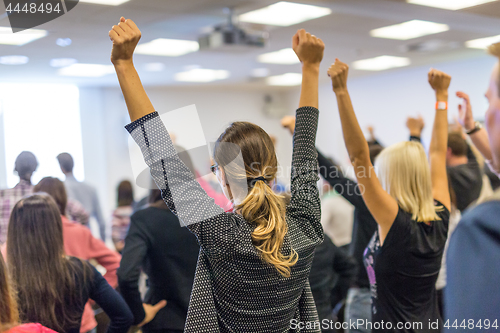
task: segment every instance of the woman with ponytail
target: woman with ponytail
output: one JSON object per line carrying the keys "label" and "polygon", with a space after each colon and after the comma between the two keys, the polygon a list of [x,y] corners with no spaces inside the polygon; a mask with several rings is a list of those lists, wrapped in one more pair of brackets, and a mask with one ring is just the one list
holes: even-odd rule
{"label": "woman with ponytail", "polygon": [[212,168],[226,196],[234,205],[234,212],[226,213],[206,194],[179,158],[166,130],[143,88],[132,61],[133,53],[141,35],[135,23],[122,17],[109,33],[113,44],[111,60],[115,67],[132,123],[126,127],[141,148],[145,159],[168,207],[190,231],[196,235],[201,248],[184,332],[320,332],[320,325],[308,280],[315,247],[323,240],[323,231],[320,222],[320,202],[316,183],[318,179],[317,155],[314,147],[318,118],[318,86],[319,66],[323,56],[324,45],[321,40],[300,29],[293,38],[293,48],[302,63],[302,89],[299,108],[296,113],[297,120],[292,161],[291,190],[291,203],[285,208],[281,198],[273,193],[269,185],[276,178],[277,160],[272,142],[268,134],[258,126],[245,122],[233,122],[218,139],[214,148]]}

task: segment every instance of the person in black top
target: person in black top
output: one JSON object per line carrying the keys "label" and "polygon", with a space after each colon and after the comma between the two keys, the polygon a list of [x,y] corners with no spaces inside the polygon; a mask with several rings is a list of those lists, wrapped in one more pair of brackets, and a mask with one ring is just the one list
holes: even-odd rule
{"label": "person in black top", "polygon": [[457,204],[457,208],[462,212],[472,203],[478,199],[480,195],[482,187],[482,171],[472,150],[463,137],[461,133],[457,132],[451,132],[448,136],[447,169],[451,185],[456,195]]}
{"label": "person in black top", "polygon": [[376,159],[375,170],[370,160],[368,145],[358,124],[347,88],[348,66],[337,59],[328,71],[337,99],[344,139],[365,203],[378,225],[377,229],[364,254],[364,261],[370,282],[372,297],[372,330],[380,332],[422,332],[439,331],[442,326],[437,305],[435,285],[440,266],[448,229],[450,202],[446,172],[446,155],[448,130],[447,113],[448,88],[451,78],[446,74],[433,69],[428,74],[429,83],[436,93],[437,104],[432,138],[429,151],[431,167],[429,168],[425,151],[420,143],[411,141],[399,143],[384,149]]}
{"label": "person in black top", "polygon": [[[162,199],[160,189],[151,190],[149,198],[150,206],[133,214],[131,218],[130,228],[125,241],[125,247],[123,251],[121,265],[118,271],[119,284],[121,293],[134,314],[134,324],[142,327],[142,332],[183,332],[191,293],[199,250],[199,246],[195,236],[186,228],[181,227],[179,220],[168,208]],[[148,276],[148,284],[149,288],[144,301],[144,308],[138,288],[138,283],[141,267]],[[166,306],[160,309],[152,321],[147,323],[148,304],[159,304],[163,299],[167,301]]]}
{"label": "person in black top", "polygon": [[44,193],[38,193],[22,199],[15,205],[9,222],[7,249],[7,261],[18,298],[20,318],[21,322],[37,322],[60,333],[79,333],[81,320],[85,305],[90,298],[96,302],[110,318],[108,333],[123,333],[127,332],[132,323],[133,318],[129,308],[119,294],[111,287],[97,270],[89,263],[73,257],[67,257],[64,252],[62,224],[58,207],[53,198]]}

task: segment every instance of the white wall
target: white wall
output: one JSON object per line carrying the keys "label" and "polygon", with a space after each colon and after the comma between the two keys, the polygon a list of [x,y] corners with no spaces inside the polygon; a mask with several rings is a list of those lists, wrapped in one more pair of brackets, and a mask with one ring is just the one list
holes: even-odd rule
{"label": "white wall", "polygon": [[[361,127],[365,130],[368,125],[374,126],[376,135],[379,141],[386,146],[407,139],[409,134],[405,126],[406,117],[421,114],[424,118],[426,125],[423,134],[423,143],[427,148],[430,139],[434,113],[435,97],[427,81],[427,73],[430,66],[378,73],[373,75],[349,80],[348,85],[356,114]],[[454,95],[456,91],[462,90],[470,95],[474,113],[477,119],[482,120],[487,107],[486,100],[484,96],[492,68],[495,62],[493,57],[484,56],[480,58],[436,64],[431,67],[447,72],[452,76],[450,88],[449,113],[450,123],[458,112],[459,99]],[[317,139],[317,145],[326,155],[333,156],[342,166],[348,166],[349,162],[343,140],[336,100],[330,84],[320,86],[320,120]],[[290,105],[298,103],[298,92],[290,92]]]}

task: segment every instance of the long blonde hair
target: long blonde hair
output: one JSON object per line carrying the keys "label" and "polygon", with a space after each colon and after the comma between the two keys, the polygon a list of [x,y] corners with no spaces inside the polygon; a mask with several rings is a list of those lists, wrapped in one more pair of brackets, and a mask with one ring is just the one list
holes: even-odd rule
{"label": "long blonde hair", "polygon": [[0,252],[0,332],[6,331],[16,325],[19,319],[18,315],[18,311],[15,293],[12,287],[11,281],[5,265],[4,258]]}
{"label": "long blonde hair", "polygon": [[377,157],[375,161],[375,168],[379,179],[383,187],[391,196],[397,200],[400,207],[405,211],[412,214],[412,219],[421,222],[426,222],[440,220],[436,212],[440,208],[435,206],[432,194],[432,187],[430,170],[427,157],[424,148],[420,143],[411,141],[407,142],[401,142],[384,149]]}
{"label": "long blonde hair", "polygon": [[[288,229],[285,217],[285,206],[283,198],[274,193],[269,185],[276,177],[278,169],[276,156],[273,143],[268,134],[261,128],[254,124],[246,122],[235,122],[230,125],[218,139],[214,151],[214,161],[224,170],[228,184],[243,184],[244,194],[242,200],[234,200],[236,191],[242,191],[235,186],[230,187],[235,205],[235,209],[250,223],[256,227],[251,235],[254,246],[260,254],[263,261],[274,266],[281,276],[289,277],[291,273],[291,268],[298,261],[298,254],[292,249],[287,253],[283,253],[283,244]],[[235,157],[240,154],[244,163],[234,163]],[[265,181],[255,179],[261,176]]]}

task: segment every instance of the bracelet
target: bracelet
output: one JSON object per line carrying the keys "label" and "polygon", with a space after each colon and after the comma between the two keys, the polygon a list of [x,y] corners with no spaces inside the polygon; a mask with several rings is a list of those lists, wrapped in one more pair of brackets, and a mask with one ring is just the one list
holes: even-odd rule
{"label": "bracelet", "polygon": [[466,132],[467,135],[471,135],[479,131],[482,127],[482,126],[477,120],[475,123],[475,127],[471,130]]}
{"label": "bracelet", "polygon": [[436,107],[435,105],[436,110],[447,110],[448,108],[448,102],[443,101],[439,101],[437,102],[436,103]]}

